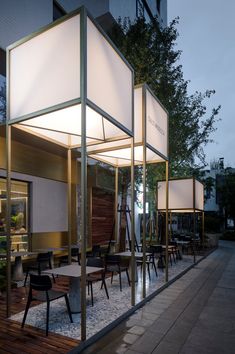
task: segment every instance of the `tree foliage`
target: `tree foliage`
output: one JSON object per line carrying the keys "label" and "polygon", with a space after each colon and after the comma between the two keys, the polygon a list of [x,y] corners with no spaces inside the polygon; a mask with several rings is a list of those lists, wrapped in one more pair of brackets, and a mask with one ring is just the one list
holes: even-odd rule
{"label": "tree foliage", "polygon": [[3,86],[0,86],[0,124],[4,122],[5,122],[6,118],[6,85],[5,82]]}
{"label": "tree foliage", "polygon": [[176,42],[178,35],[176,27],[178,19],[173,20],[168,27],[160,30],[157,21],[148,23],[143,19],[138,19],[135,23],[131,23],[127,20],[115,26],[109,34],[126,59],[128,60],[135,70],[135,84],[146,82],[169,112],[169,142],[170,174],[180,176],[192,174],[192,169],[196,167],[195,162],[196,157],[202,165],[205,165],[205,156],[203,148],[207,143],[212,141],[210,137],[211,133],[216,130],[215,125],[220,107],[215,108],[208,114],[205,101],[211,97],[215,92],[214,90],[207,90],[203,93],[197,92],[191,95],[188,94],[188,85],[189,81],[184,80],[182,67],[179,63],[181,51],[176,49]]}

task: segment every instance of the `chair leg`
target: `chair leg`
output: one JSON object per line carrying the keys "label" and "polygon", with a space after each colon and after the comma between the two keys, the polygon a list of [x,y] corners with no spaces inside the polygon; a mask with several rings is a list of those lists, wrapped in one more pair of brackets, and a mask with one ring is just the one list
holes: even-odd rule
{"label": "chair leg", "polygon": [[92,308],[94,304],[93,293],[93,286],[91,281],[90,284],[91,292],[91,296]]}
{"label": "chair leg", "polygon": [[65,294],[65,298],[67,309],[71,323],[73,323],[73,321],[70,307],[69,300],[67,294]]}
{"label": "chair leg", "polygon": [[126,273],[128,281],[129,287],[131,285],[130,280],[128,269],[126,269]]}
{"label": "chair leg", "polygon": [[29,272],[27,269],[25,278],[24,283],[24,288],[26,285]]}
{"label": "chair leg", "polygon": [[30,304],[32,300],[30,295],[29,295],[26,306],[24,315],[23,320],[21,326],[21,328],[23,328],[26,320],[27,315],[30,305]]}
{"label": "chair leg", "polygon": [[109,296],[106,284],[105,279],[104,277],[102,280],[102,284],[101,289],[104,284],[104,286],[107,298],[109,299]]}
{"label": "chair leg", "polygon": [[151,280],[150,271],[150,263],[147,263],[147,268],[150,281]]}
{"label": "chair leg", "polygon": [[119,271],[119,279],[120,287],[120,291],[122,291],[122,282],[121,275],[121,271]]}
{"label": "chair leg", "polygon": [[154,261],[153,262],[153,267],[155,271],[156,276],[158,276],[156,265]]}
{"label": "chair leg", "polygon": [[49,300],[47,300],[47,306],[46,321],[46,336],[48,336],[49,324],[49,318],[50,304]]}
{"label": "chair leg", "polygon": [[113,271],[111,274],[111,285],[113,281]]}

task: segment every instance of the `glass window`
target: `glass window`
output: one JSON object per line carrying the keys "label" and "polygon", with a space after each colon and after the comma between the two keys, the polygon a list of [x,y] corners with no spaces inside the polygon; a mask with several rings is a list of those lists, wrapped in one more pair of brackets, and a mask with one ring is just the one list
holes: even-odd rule
{"label": "glass window", "polygon": [[[15,180],[12,180],[11,187],[11,249],[15,251],[22,251],[28,249],[28,232],[29,227],[28,206],[28,201],[29,197],[28,192],[28,184],[29,183]],[[0,246],[4,246],[6,242],[6,178],[0,178]]]}

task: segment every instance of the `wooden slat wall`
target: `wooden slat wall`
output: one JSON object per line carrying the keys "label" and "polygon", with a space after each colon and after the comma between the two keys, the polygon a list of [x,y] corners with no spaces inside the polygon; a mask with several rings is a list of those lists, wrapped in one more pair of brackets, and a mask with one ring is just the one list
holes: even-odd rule
{"label": "wooden slat wall", "polygon": [[112,229],[114,220],[114,205],[115,197],[113,192],[107,191],[103,189],[96,188],[92,188],[92,245],[103,244],[109,242],[112,233]]}

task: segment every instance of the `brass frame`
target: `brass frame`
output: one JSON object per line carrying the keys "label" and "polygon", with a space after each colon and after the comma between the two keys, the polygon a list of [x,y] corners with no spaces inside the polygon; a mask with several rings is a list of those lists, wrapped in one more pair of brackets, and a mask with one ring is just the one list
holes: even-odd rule
{"label": "brass frame", "polygon": [[[78,9],[22,39],[13,44],[7,48],[7,109],[6,132],[7,137],[6,141],[7,147],[7,203],[8,207],[7,228],[7,265],[8,269],[7,276],[7,317],[11,316],[11,300],[10,247],[10,218],[9,214],[11,199],[10,201],[11,185],[11,126],[38,116],[52,112],[78,104],[81,104],[81,146],[81,175],[81,340],[86,341],[86,260],[87,228],[87,157],[86,126],[86,106],[91,107],[123,132],[123,136],[112,139],[107,139],[104,141],[115,141],[120,138],[125,139],[133,137],[134,131],[134,116],[133,111],[134,89],[134,73],[133,69],[109,38],[84,7]],[[10,51],[14,48],[26,42],[30,39],[77,15],[80,14],[80,73],[81,77],[80,82],[80,97],[69,101],[28,114],[14,119],[10,119],[9,110],[10,105],[9,100],[10,62]],[[132,107],[131,130],[126,127],[96,105],[87,98],[87,18],[89,18],[95,26],[131,71],[132,79]],[[69,143],[68,154],[68,168],[67,172],[68,180],[68,214],[71,214],[71,148],[79,147],[77,145],[72,147]],[[71,224],[70,226],[71,215],[68,215],[68,232],[69,258],[71,261]],[[44,140],[48,140],[64,147],[66,146],[51,139],[43,137]],[[132,182],[134,182],[134,169],[132,172]],[[132,198],[134,195],[134,185],[132,185]],[[40,134],[30,132],[31,134],[42,137]],[[134,218],[132,218],[132,228],[134,225]],[[132,229],[132,238],[134,234],[134,229]],[[98,138],[96,143],[100,143]],[[134,160],[134,150],[132,159]]]}

